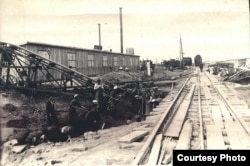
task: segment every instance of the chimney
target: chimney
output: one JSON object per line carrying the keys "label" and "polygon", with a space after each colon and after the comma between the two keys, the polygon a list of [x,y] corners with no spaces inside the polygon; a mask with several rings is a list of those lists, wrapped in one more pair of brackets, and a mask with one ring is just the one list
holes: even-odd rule
{"label": "chimney", "polygon": [[98,24],[99,37],[99,46],[101,46],[101,35],[100,24]]}
{"label": "chimney", "polygon": [[121,53],[123,53],[123,36],[122,23],[122,9],[120,6],[120,35],[121,49]]}

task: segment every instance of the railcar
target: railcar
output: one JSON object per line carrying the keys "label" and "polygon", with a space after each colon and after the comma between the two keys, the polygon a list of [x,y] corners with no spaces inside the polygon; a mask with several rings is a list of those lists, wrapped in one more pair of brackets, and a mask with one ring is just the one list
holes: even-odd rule
{"label": "railcar", "polygon": [[192,66],[192,58],[188,57],[183,57],[183,66]]}
{"label": "railcar", "polygon": [[202,64],[202,57],[200,55],[196,55],[194,59],[195,63],[194,61],[195,65],[195,66],[199,66],[199,68]]}
{"label": "railcar", "polygon": [[171,70],[171,71],[176,68],[179,68],[180,66],[180,61],[179,60],[171,59],[167,61],[165,60],[163,61],[163,65],[167,70]]}

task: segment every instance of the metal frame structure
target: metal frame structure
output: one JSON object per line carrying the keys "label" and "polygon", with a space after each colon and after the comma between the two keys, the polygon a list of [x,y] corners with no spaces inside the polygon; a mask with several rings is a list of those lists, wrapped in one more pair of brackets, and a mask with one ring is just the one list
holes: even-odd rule
{"label": "metal frame structure", "polygon": [[[76,89],[80,92],[81,91],[86,91],[87,87],[93,88],[95,80],[77,71],[41,56],[22,47],[8,43],[0,42],[0,56],[1,68],[0,72],[1,80],[1,85],[5,87],[13,87],[25,89],[35,89],[41,91],[49,91],[58,92],[67,91],[69,92]],[[53,73],[61,74],[61,78],[56,78]],[[6,70],[6,74],[2,75],[3,70]],[[12,75],[16,72],[16,76]],[[38,72],[42,79],[38,76]]]}

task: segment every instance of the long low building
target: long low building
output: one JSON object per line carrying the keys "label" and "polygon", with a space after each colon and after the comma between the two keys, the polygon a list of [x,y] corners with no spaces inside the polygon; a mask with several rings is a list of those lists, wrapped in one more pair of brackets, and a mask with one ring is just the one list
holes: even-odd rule
{"label": "long low building", "polygon": [[48,59],[52,60],[65,66],[70,67],[75,70],[86,75],[92,76],[100,74],[104,74],[113,71],[117,71],[121,67],[126,67],[133,71],[139,69],[139,60],[140,56],[136,55],[117,53],[109,51],[104,51],[96,49],[88,49],[73,47],[55,45],[42,43],[32,42],[27,42],[26,44],[22,44],[21,47],[23,47]]}
{"label": "long low building", "polygon": [[250,58],[243,58],[241,59],[232,59],[216,62],[219,63],[231,63],[235,66],[233,67],[236,68],[246,66],[250,67]]}

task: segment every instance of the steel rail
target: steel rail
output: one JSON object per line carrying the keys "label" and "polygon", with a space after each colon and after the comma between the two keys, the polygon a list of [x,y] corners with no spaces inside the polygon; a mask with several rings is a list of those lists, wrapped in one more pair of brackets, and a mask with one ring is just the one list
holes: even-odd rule
{"label": "steel rail", "polygon": [[164,113],[162,117],[158,122],[150,134],[148,138],[141,149],[138,153],[134,160],[133,159],[132,165],[138,165],[142,164],[143,161],[150,150],[152,148],[150,148],[154,140],[156,135],[160,128],[163,124],[168,114],[174,105],[177,101],[179,97],[187,83],[189,79],[188,77],[185,82],[174,99],[168,107]]}
{"label": "steel rail", "polygon": [[227,100],[225,95],[220,88],[215,85],[207,74],[206,72],[206,75],[211,82],[213,86],[217,91],[223,100],[226,105],[228,106],[229,110],[239,122],[248,135],[250,136],[250,127],[243,121],[242,120],[236,112],[235,112],[233,107],[229,101]]}
{"label": "steel rail", "polygon": [[203,126],[202,113],[201,98],[201,90],[200,79],[200,75],[198,75],[197,79],[198,87],[197,85],[198,89],[197,87],[198,95],[198,107],[199,117],[200,125],[199,129],[200,133],[199,135],[200,139],[201,143],[200,141],[200,149],[203,150],[204,150],[204,137]]}

